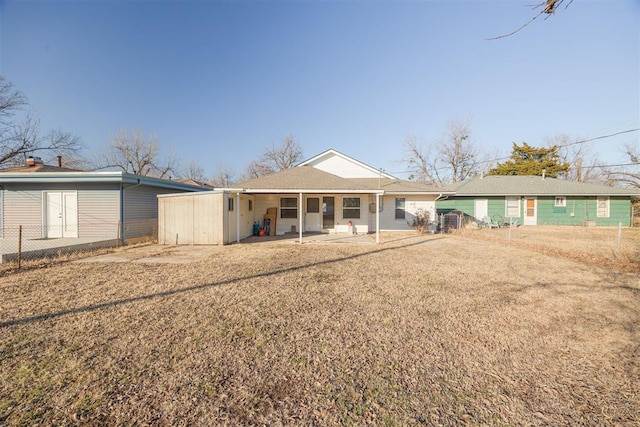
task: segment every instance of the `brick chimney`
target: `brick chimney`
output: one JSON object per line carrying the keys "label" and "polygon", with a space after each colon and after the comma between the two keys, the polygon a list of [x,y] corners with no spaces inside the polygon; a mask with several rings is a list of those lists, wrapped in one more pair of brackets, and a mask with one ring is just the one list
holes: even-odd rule
{"label": "brick chimney", "polygon": [[30,167],[38,166],[39,165],[43,165],[43,162],[41,158],[36,156],[30,156],[26,159],[25,164],[25,166]]}

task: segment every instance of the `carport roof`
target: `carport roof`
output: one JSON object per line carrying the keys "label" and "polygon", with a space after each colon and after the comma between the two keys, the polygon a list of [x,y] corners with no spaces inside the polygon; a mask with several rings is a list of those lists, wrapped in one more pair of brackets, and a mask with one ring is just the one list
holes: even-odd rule
{"label": "carport roof", "polygon": [[383,177],[379,178],[344,178],[310,166],[303,165],[272,174],[246,181],[237,185],[231,190],[249,193],[295,193],[299,192],[336,193],[368,193],[423,194],[453,194],[453,192],[445,192],[438,188],[414,182]]}

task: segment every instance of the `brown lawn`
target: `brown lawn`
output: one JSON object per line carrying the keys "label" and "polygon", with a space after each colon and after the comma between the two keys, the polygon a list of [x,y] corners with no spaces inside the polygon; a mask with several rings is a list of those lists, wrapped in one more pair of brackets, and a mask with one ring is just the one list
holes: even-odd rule
{"label": "brown lawn", "polygon": [[0,277],[0,425],[52,424],[257,425],[269,424],[348,425],[490,424],[497,425],[637,425],[640,421],[640,280],[637,274],[623,273],[497,242],[448,236],[398,238],[379,245],[263,243],[214,248],[209,256],[192,264],[70,263]]}

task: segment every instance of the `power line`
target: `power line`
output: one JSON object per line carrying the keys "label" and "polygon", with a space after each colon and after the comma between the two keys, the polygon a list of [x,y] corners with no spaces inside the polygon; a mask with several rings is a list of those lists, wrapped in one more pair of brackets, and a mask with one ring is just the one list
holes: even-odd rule
{"label": "power line", "polygon": [[[608,138],[628,133],[640,131],[640,128],[627,129],[629,130],[620,131],[605,135],[584,139],[561,145],[558,146],[561,148],[571,146]],[[610,167],[620,167],[640,165],[640,163],[635,163],[631,163],[619,164],[601,165],[583,166],[582,169],[589,169],[601,167],[601,168]],[[498,162],[504,160],[510,159],[510,155],[505,157],[502,157],[486,160],[476,162],[476,164],[480,164]],[[391,172],[387,172],[393,174],[416,173],[421,171],[417,169],[412,170],[399,171]],[[436,171],[442,171],[447,169],[445,166],[440,168],[435,168]]]}
{"label": "power line", "polygon": [[619,135],[633,132],[640,131],[640,128],[633,128],[635,129],[631,129],[623,131],[616,132],[612,134],[605,135],[591,138],[570,143],[562,145],[562,147],[565,147],[580,144],[597,140],[602,139],[608,138]]}

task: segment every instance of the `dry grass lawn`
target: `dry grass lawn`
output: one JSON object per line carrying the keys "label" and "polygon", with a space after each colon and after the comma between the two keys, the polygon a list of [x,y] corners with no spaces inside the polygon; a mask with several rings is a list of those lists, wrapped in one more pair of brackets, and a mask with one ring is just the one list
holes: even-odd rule
{"label": "dry grass lawn", "polygon": [[473,424],[506,425],[638,425],[640,418],[640,282],[637,274],[618,272],[499,243],[448,236],[402,238],[377,245],[264,243],[217,248],[213,255],[190,265],[70,263],[0,277],[0,425],[64,424],[245,425],[365,425]]}

